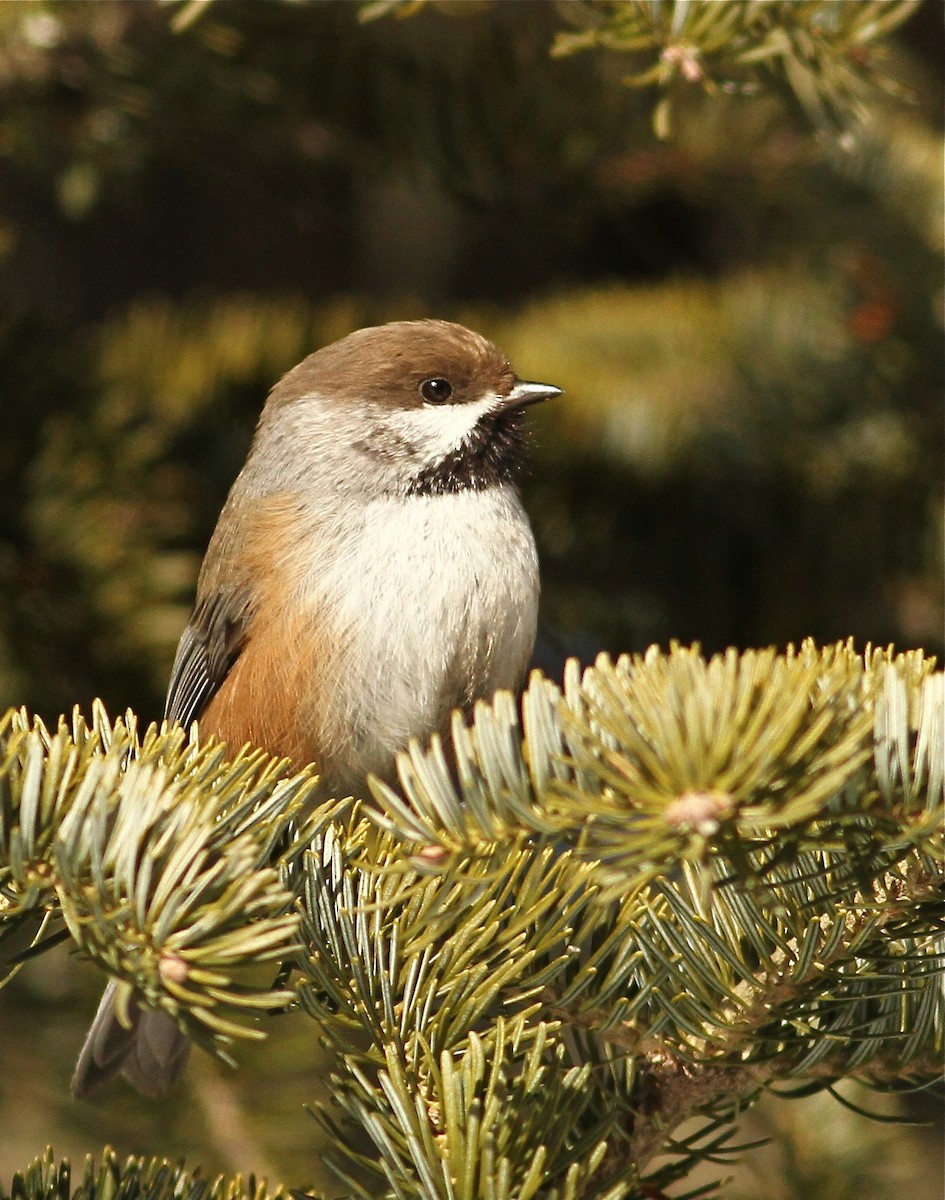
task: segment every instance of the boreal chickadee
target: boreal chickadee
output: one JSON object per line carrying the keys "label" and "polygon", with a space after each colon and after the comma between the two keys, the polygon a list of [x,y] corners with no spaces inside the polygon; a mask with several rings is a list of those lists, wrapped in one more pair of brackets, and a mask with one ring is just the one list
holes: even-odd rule
{"label": "boreal chickadee", "polygon": [[[520,685],[535,640],[539,583],[535,542],[514,481],[524,453],[523,409],[560,393],[555,386],[519,380],[505,357],[491,342],[459,324],[425,319],[362,329],[312,354],[282,378],[267,398],[248,458],[226,501],[200,571],[195,608],[180,641],[170,680],[166,717],[225,740],[233,752],[248,742],[301,764],[316,762],[326,795],[358,791],[369,773],[390,778],[395,751],[412,738],[447,732],[453,709],[469,711],[476,700]],[[119,1024],[113,983],[107,988],[77,1065],[71,1088],[78,1097],[119,1072],[144,1094],[163,1095],[183,1069],[189,1043],[168,1015],[131,1005],[131,1029]]]}

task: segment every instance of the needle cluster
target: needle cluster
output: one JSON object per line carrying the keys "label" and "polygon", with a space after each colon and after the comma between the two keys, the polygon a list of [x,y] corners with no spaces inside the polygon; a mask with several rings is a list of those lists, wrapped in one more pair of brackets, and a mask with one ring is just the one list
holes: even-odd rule
{"label": "needle cluster", "polygon": [[[605,1200],[657,1194],[704,1160],[725,1161],[738,1112],[775,1086],[817,1091],[850,1076],[881,1089],[926,1082],[938,1074],[945,1022],[941,985],[945,679],[923,655],[805,644],[798,649],[704,656],[682,647],[567,669],[562,689],[536,674],[519,705],[503,694],[454,727],[450,746],[413,744],[400,758],[400,789],[375,784],[372,803],[339,798],[310,810],[314,777],[247,751],[233,760],[175,728],[137,733],[132,714],[112,723],[100,708],[51,732],[21,711],[7,714],[0,735],[0,935],[13,952],[25,940],[30,954],[65,936],[139,1001],[169,1013],[192,1038],[223,1058],[239,1036],[262,1036],[252,1017],[291,1005],[311,1017],[330,1055],[332,1101],[316,1114],[333,1136],[332,1166],[347,1196]],[[277,960],[285,965],[276,985],[248,985],[246,973]],[[18,1177],[22,1200],[46,1194],[36,1171]]]}

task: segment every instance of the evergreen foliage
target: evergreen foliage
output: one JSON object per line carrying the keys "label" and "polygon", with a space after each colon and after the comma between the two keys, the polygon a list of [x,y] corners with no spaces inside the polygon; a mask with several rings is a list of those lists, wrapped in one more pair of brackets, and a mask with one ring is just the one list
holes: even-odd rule
{"label": "evergreen foliage", "polygon": [[280,878],[276,843],[285,838],[311,784],[306,774],[286,780],[284,766],[256,750],[225,763],[225,748],[186,742],[180,728],[161,734],[153,726],[139,740],[133,713],[112,724],[99,705],[90,727],[78,712],[52,732],[22,711],[8,711],[0,727],[0,835],[4,905],[1,938],[14,934],[32,915],[42,915],[31,945],[40,950],[57,916],[90,959],[122,981],[117,1002],[126,1013],[133,992],[177,1019],[193,1039],[222,1054],[234,1037],[262,1036],[246,1019],[256,1012],[281,1007],[291,998],[284,990],[242,986],[232,972],[285,958],[295,946],[298,922],[291,895]]}
{"label": "evergreen foliage", "polygon": [[188,1172],[180,1165],[174,1165],[166,1161],[131,1157],[122,1164],[113,1150],[106,1149],[99,1164],[90,1156],[86,1158],[80,1180],[75,1180],[69,1162],[57,1162],[51,1150],[35,1160],[24,1172],[15,1174],[8,1190],[0,1183],[0,1197],[4,1200],[96,1200],[106,1196],[112,1200],[279,1200],[283,1193],[269,1191],[253,1178],[228,1180],[219,1177],[213,1180],[202,1180],[198,1172]]}
{"label": "evergreen foliage", "polygon": [[[353,1196],[628,1198],[659,1193],[702,1161],[727,1154],[735,1115],[777,1083],[819,1089],[851,1076],[881,1088],[934,1078],[943,1048],[942,947],[943,817],[945,813],[945,678],[924,655],[807,645],[797,650],[702,656],[683,647],[566,671],[563,691],[536,673],[518,709],[510,695],[479,706],[469,728],[457,716],[450,746],[413,744],[400,758],[400,791],[376,784],[375,803],[333,800],[298,820],[313,781],[255,753],[225,763],[220,748],[152,727],[139,739],[132,715],[112,724],[101,709],[52,733],[20,711],[7,714],[1,743],[3,933],[42,911],[34,954],[60,915],[77,947],[150,1005],[160,1007],[212,1052],[227,1056],[234,1037],[261,1034],[246,1018],[294,1003],[315,1020],[331,1053],[331,1102],[317,1111],[336,1143],[328,1161]],[[295,968],[269,989],[240,986],[233,973],[268,958]],[[29,1196],[49,1187],[34,1169]]]}
{"label": "evergreen foliage", "polygon": [[[877,88],[897,90],[896,80],[884,72],[870,53],[870,44],[887,36],[916,9],[920,0],[846,0],[839,4],[825,4],[818,0],[787,0],[773,3],[744,0],[582,0],[558,6],[561,22],[578,29],[558,32],[550,52],[564,56],[591,49],[620,52],[633,64],[624,81],[637,89],[657,85],[663,94],[654,111],[654,126],[660,137],[669,135],[672,85],[698,85],[711,94],[718,90],[752,96],[767,87],[788,94],[821,129],[846,129],[852,116],[865,117],[864,97]],[[371,0],[361,6],[363,21],[390,14],[409,15],[422,7],[426,0]],[[194,18],[207,1],[201,0],[184,8],[182,21]],[[438,6],[444,13],[464,10],[446,2]]]}

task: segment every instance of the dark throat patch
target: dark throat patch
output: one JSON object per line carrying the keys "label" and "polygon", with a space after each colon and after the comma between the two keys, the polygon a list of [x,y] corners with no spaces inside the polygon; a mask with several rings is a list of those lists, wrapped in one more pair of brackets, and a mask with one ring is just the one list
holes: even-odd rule
{"label": "dark throat patch", "polygon": [[515,479],[522,460],[525,440],[523,413],[514,411],[483,417],[462,444],[438,462],[426,466],[411,479],[406,492],[408,496],[453,494],[466,490],[484,490]]}

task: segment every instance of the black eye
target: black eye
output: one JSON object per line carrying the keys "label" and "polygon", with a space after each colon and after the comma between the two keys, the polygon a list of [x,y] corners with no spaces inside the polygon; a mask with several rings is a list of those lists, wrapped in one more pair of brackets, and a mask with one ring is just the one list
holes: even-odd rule
{"label": "black eye", "polygon": [[424,381],[420,386],[420,392],[424,400],[430,403],[444,403],[451,397],[453,389],[448,380],[441,377],[435,377]]}

